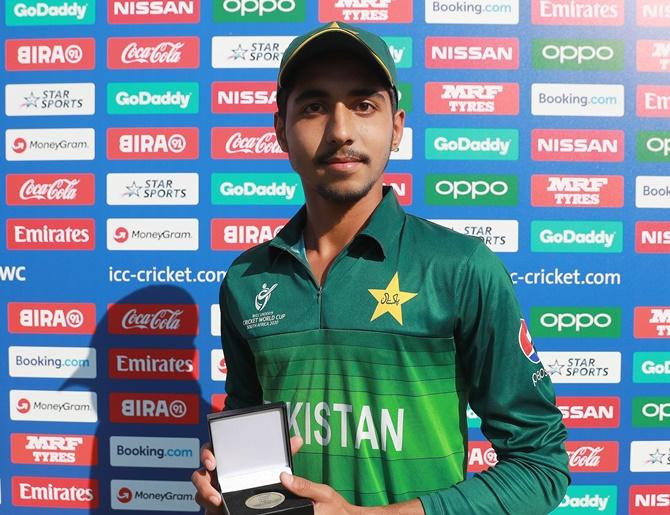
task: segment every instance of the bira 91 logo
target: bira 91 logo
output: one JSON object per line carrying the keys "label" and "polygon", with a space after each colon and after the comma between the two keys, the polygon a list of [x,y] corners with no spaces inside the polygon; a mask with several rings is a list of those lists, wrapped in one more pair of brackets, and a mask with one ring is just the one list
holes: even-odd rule
{"label": "bira 91 logo", "polygon": [[172,128],[167,127],[163,128],[111,128],[107,130],[107,158],[111,160],[164,159],[197,159],[199,154],[199,130],[195,127],[186,127]]}
{"label": "bira 91 logo", "polygon": [[108,68],[113,69],[190,69],[199,67],[200,41],[198,37],[169,37],[120,38],[108,38],[107,45]]}
{"label": "bira 91 logo", "polygon": [[496,453],[489,442],[483,441],[470,441],[468,448],[468,459],[467,472],[472,473],[478,473],[496,465],[498,461]]}
{"label": "bira 91 logo", "polygon": [[280,147],[273,128],[257,127],[213,127],[211,133],[211,158],[216,159],[284,159],[288,157]]}
{"label": "bira 91 logo", "polygon": [[532,175],[531,180],[531,204],[535,207],[622,207],[624,200],[624,185],[623,176],[605,176],[597,175],[593,176],[579,175]]}
{"label": "bira 91 logo", "polygon": [[425,62],[427,68],[468,69],[482,69],[515,70],[519,68],[519,40],[515,38],[488,38],[434,37],[427,37],[425,45]]}
{"label": "bira 91 logo", "polygon": [[135,349],[122,348],[109,350],[109,376],[114,379],[142,379],[165,380],[198,380],[199,374],[198,351],[193,349]]}
{"label": "bira 91 logo", "polygon": [[10,71],[91,70],[95,68],[95,38],[65,38],[61,39],[43,39],[5,40],[5,68]]}
{"label": "bira 91 logo", "polygon": [[637,253],[660,253],[665,254],[670,253],[670,222],[662,222],[640,221],[636,223],[636,243],[635,247]]}
{"label": "bira 91 logo", "polygon": [[245,250],[251,247],[270,240],[275,237],[284,226],[288,220],[284,219],[212,219],[211,224],[211,246],[212,250],[230,251],[236,251]]}
{"label": "bira 91 logo", "polygon": [[191,304],[110,304],[107,312],[108,320],[108,329],[110,334],[157,335],[175,335],[194,336],[198,334],[198,312],[197,305]]}
{"label": "bira 91 logo", "polygon": [[631,485],[629,492],[629,515],[662,515],[670,511],[670,485]]}
{"label": "bira 91 logo", "polygon": [[186,23],[198,23],[200,19],[200,0],[107,0],[108,24],[146,24],[159,23],[163,24]]}
{"label": "bira 91 logo", "polygon": [[110,413],[110,421],[116,423],[178,424],[182,425],[199,423],[199,395],[194,394],[110,393],[109,397]]}
{"label": "bira 91 logo", "polygon": [[335,20],[343,21],[349,23],[381,22],[394,23],[410,23],[412,19],[412,0],[319,0],[319,21],[325,23]]}
{"label": "bira 91 logo", "polygon": [[11,433],[11,462],[17,464],[62,465],[74,465],[78,466],[97,465],[98,459],[98,452],[97,437],[90,435],[42,434],[31,434]]}
{"label": "bira 91 logo", "polygon": [[624,0],[532,0],[531,11],[532,23],[542,25],[577,25],[600,26],[618,26],[624,24]]}
{"label": "bira 91 logo", "polygon": [[412,174],[406,173],[384,173],[383,184],[392,188],[400,204],[404,206],[411,205],[412,201]]}
{"label": "bira 91 logo", "polygon": [[615,441],[568,441],[566,444],[566,449],[569,459],[569,468],[571,472],[617,472],[619,461],[619,443]]}
{"label": "bira 91 logo", "polygon": [[670,5],[664,0],[637,0],[636,5],[636,17],[638,26],[649,27],[670,27]]}
{"label": "bira 91 logo", "polygon": [[212,112],[217,114],[238,113],[250,114],[263,113],[273,113],[277,110],[276,99],[276,83],[268,81],[266,82],[216,82],[212,83],[212,93],[211,104]]}
{"label": "bira 91 logo", "polygon": [[95,303],[60,303],[38,302],[9,302],[8,307],[8,327],[10,333],[39,334],[93,334],[96,326],[96,316]]}
{"label": "bira 91 logo", "polygon": [[431,114],[484,115],[517,115],[519,111],[519,86],[515,83],[442,83],[428,82],[425,87],[426,113]]}
{"label": "bira 91 logo", "polygon": [[86,251],[95,249],[95,221],[91,219],[8,219],[6,224],[7,232],[7,250],[79,250]]}
{"label": "bira 91 logo", "polygon": [[670,117],[670,86],[642,85],[638,85],[636,98],[637,114],[640,117]]}
{"label": "bira 91 logo", "polygon": [[12,505],[19,507],[54,508],[71,509],[94,509],[99,507],[99,483],[94,479],[12,476]]}
{"label": "bira 91 logo", "polygon": [[563,421],[567,428],[617,428],[620,424],[620,397],[557,397],[556,404],[563,416]]}
{"label": "bira 91 logo", "polygon": [[88,173],[84,174],[6,174],[6,199],[7,205],[19,206],[24,205],[93,205],[95,200],[94,187],[94,174]]}
{"label": "bira 91 logo", "polygon": [[532,133],[532,159],[536,161],[568,161],[591,162],[621,162],[624,158],[624,132],[619,130],[568,130],[534,129]]}
{"label": "bira 91 logo", "polygon": [[651,339],[662,338],[670,338],[670,306],[658,306],[654,307],[635,307],[634,314],[634,337],[640,339],[653,338]]}
{"label": "bira 91 logo", "polygon": [[645,40],[641,39],[637,41],[636,50],[636,61],[637,71],[646,72],[653,72],[662,73],[670,70],[670,40]]}

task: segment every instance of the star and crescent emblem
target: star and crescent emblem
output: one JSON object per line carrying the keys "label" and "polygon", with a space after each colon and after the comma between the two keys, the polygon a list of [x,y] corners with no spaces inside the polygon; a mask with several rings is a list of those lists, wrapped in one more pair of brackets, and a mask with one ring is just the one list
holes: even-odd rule
{"label": "star and crescent emblem", "polygon": [[377,305],[370,320],[371,322],[387,313],[391,315],[400,325],[403,325],[402,305],[417,296],[418,293],[406,292],[400,290],[398,271],[396,272],[388,284],[385,289],[367,289],[377,302]]}

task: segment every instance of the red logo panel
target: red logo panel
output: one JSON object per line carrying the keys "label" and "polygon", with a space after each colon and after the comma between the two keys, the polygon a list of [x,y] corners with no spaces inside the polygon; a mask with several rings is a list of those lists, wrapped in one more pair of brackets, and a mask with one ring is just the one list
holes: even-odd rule
{"label": "red logo panel", "polygon": [[281,150],[273,128],[255,127],[214,127],[211,132],[212,143],[211,154],[212,159],[284,159],[289,156]]}
{"label": "red logo panel", "polygon": [[624,202],[624,185],[623,176],[583,175],[532,175],[531,180],[531,204],[535,207],[622,207]]}
{"label": "red logo panel", "polygon": [[277,111],[276,98],[276,82],[266,81],[268,82],[214,82],[212,85],[212,95],[211,102],[212,112],[217,114],[230,113],[242,113],[246,114],[265,113],[273,113]]}
{"label": "red logo panel", "polygon": [[618,428],[620,424],[620,401],[619,397],[557,397],[556,404],[563,415],[563,421],[567,428]]}
{"label": "red logo panel", "polygon": [[164,380],[198,380],[199,374],[198,351],[193,349],[152,349],[148,348],[142,349],[117,348],[109,350],[109,377],[116,379],[141,379]]}
{"label": "red logo panel", "polygon": [[489,441],[469,441],[467,472],[478,473],[496,465],[498,458]]}
{"label": "red logo panel", "polygon": [[670,70],[670,40],[638,40],[636,55],[637,71],[646,72],[666,72]]}
{"label": "red logo panel", "polygon": [[661,222],[641,221],[636,223],[636,234],[635,247],[637,253],[670,253],[670,222]]}
{"label": "red logo panel", "polygon": [[515,70],[519,68],[519,41],[515,38],[474,38],[452,37],[426,37],[425,58],[427,68],[470,69],[498,69]]}
{"label": "red logo panel", "polygon": [[569,468],[571,472],[618,472],[619,443],[615,441],[567,441],[566,448],[569,458]]}
{"label": "red logo panel", "polygon": [[228,394],[213,394],[211,397],[210,402],[212,413],[217,412],[223,411],[225,406],[225,401]]}
{"label": "red logo panel", "polygon": [[8,205],[93,205],[95,200],[95,179],[93,174],[87,173],[85,174],[7,174],[6,179],[6,201]]}
{"label": "red logo panel", "polygon": [[613,26],[624,25],[624,0],[532,0],[531,13],[533,24],[548,25],[577,25],[600,26]]}
{"label": "red logo panel", "polygon": [[107,158],[116,160],[133,159],[197,159],[199,154],[199,129],[194,127],[185,127],[173,128],[166,127],[162,128],[111,128],[107,130]]}
{"label": "red logo panel", "polygon": [[7,250],[93,250],[95,246],[95,221],[91,219],[8,219],[6,224],[7,234]]}
{"label": "red logo panel", "polygon": [[637,25],[645,27],[670,27],[670,6],[666,0],[636,0],[636,11]]}
{"label": "red logo panel", "polygon": [[568,161],[591,162],[619,162],[624,160],[624,132],[619,130],[569,130],[536,129],[532,131],[532,159],[536,161]]}
{"label": "red logo panel", "polygon": [[145,24],[160,23],[164,24],[179,23],[198,23],[200,19],[200,0],[153,0],[149,3],[145,0],[107,0],[108,24]]}
{"label": "red logo panel", "polygon": [[670,512],[670,485],[631,485],[629,492],[629,515],[664,515]]}
{"label": "red logo panel", "polygon": [[482,115],[517,115],[519,111],[519,86],[515,83],[464,83],[428,82],[425,87],[425,109],[428,114]]}
{"label": "red logo panel", "polygon": [[21,39],[5,41],[5,68],[10,71],[91,70],[95,68],[95,38],[64,38],[62,39]]}
{"label": "red logo panel", "polygon": [[400,204],[404,206],[412,204],[412,174],[406,173],[384,173],[383,184],[392,188]]}
{"label": "red logo panel", "polygon": [[8,307],[8,328],[10,333],[39,334],[94,334],[96,326],[96,314],[95,303],[60,303],[38,302],[9,302]]}
{"label": "red logo panel", "polygon": [[34,434],[12,433],[11,438],[11,462],[17,464],[71,465],[81,466],[88,465],[96,465],[98,461],[98,448],[96,436],[86,435],[46,434]]}
{"label": "red logo panel", "polygon": [[193,304],[110,304],[108,308],[108,329],[110,334],[135,335],[198,335],[198,306]]}
{"label": "red logo panel", "polygon": [[637,90],[636,104],[637,108],[637,115],[641,117],[670,117],[670,86],[638,85]]}
{"label": "red logo panel", "polygon": [[12,505],[20,507],[57,508],[65,508],[86,509],[97,508],[99,504],[99,488],[98,481],[94,479],[66,478],[52,477],[36,477],[14,476],[12,480]]}
{"label": "red logo panel", "polygon": [[370,22],[375,23],[408,23],[412,21],[412,15],[413,9],[412,0],[383,0],[347,2],[343,2],[339,0],[319,0],[319,21],[322,23],[327,23],[334,20],[357,24]]}
{"label": "red logo panel", "polygon": [[288,220],[284,219],[231,219],[212,219],[211,224],[211,246],[212,250],[221,250],[225,251],[240,250],[245,250],[251,247],[270,240],[275,237]]}
{"label": "red logo panel", "polygon": [[651,307],[635,307],[634,312],[634,337],[639,339],[652,338],[670,338],[670,306],[655,306]]}
{"label": "red logo panel", "polygon": [[108,38],[107,45],[108,68],[113,69],[170,69],[199,68],[200,46],[198,37],[138,37],[134,38]]}
{"label": "red logo panel", "polygon": [[199,423],[199,395],[195,394],[109,393],[110,421],[116,423],[178,424],[182,425]]}

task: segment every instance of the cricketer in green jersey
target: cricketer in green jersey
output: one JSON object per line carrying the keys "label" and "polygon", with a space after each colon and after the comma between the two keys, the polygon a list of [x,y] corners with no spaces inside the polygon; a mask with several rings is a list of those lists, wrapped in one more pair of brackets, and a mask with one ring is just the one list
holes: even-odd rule
{"label": "cricketer in green jersey", "polygon": [[[382,188],[383,172],[391,151],[400,145],[405,113],[398,108],[394,62],[380,37],[348,25],[332,23],[294,40],[283,56],[278,81],[277,139],[303,182],[306,204],[273,239],[242,254],[230,267],[220,291],[222,344],[228,367],[226,409],[284,400],[288,405],[296,477],[282,473],[281,480],[290,491],[314,500],[315,514],[546,514],[559,504],[569,483],[561,413],[555,408],[553,387],[534,349],[508,274],[499,259],[480,241],[403,212],[391,190]],[[482,431],[497,452],[498,465],[467,480],[467,403],[482,418]],[[201,454],[204,467],[193,473],[198,502],[210,513],[220,513],[221,502],[213,478],[215,459],[206,445]]]}

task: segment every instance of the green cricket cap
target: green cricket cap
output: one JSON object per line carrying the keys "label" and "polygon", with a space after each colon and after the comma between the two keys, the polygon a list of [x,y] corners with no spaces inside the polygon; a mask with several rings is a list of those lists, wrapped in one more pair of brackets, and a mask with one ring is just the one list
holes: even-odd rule
{"label": "green cricket cap", "polygon": [[368,59],[372,63],[377,65],[382,74],[388,81],[389,87],[393,90],[396,107],[398,98],[397,87],[397,74],[395,64],[388,47],[384,40],[377,35],[362,29],[343,23],[334,21],[321,26],[303,35],[296,37],[289,45],[284,53],[280,64],[277,82],[277,91],[281,90],[282,86],[288,82],[288,78],[306,59],[327,51],[339,51],[356,54]]}

